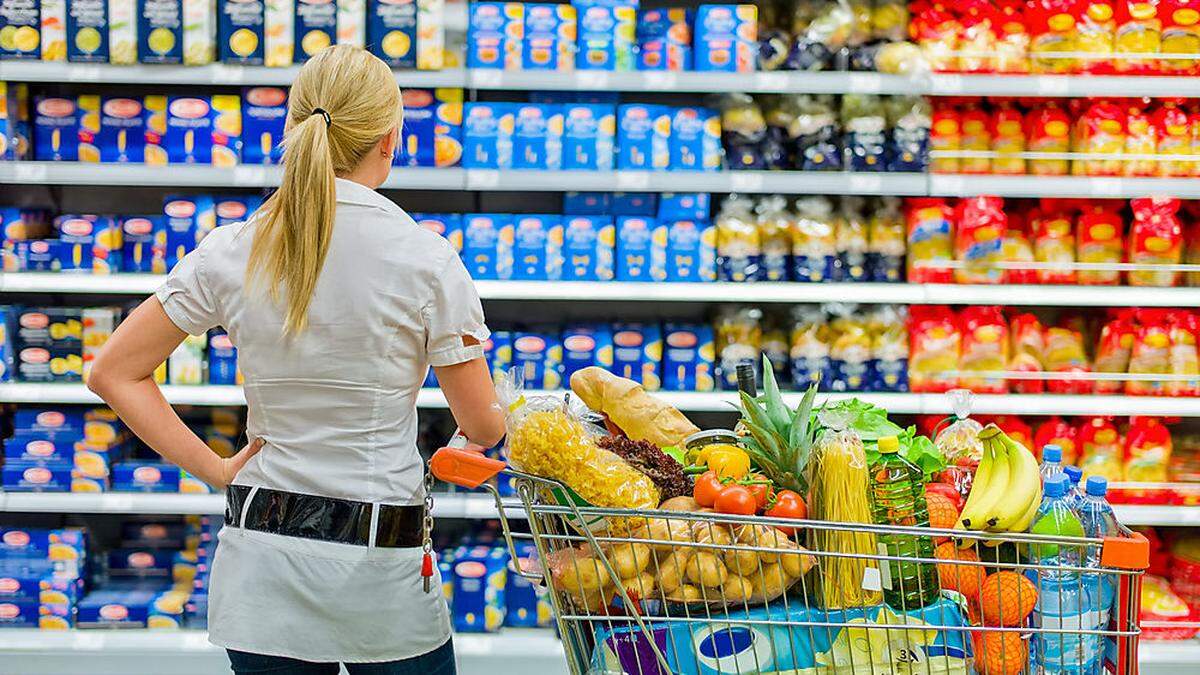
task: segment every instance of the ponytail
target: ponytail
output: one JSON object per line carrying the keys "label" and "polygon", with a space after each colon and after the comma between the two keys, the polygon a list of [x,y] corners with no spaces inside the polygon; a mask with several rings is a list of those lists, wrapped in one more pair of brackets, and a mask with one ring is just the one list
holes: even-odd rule
{"label": "ponytail", "polygon": [[332,237],[336,207],[335,176],[352,171],[383,136],[399,126],[402,116],[401,96],[390,69],[383,62],[360,48],[341,45],[325,49],[303,66],[290,92],[289,109],[284,141],[283,177],[279,189],[264,203],[256,223],[246,275],[247,287],[265,284],[271,300],[278,305],[285,299],[284,335],[296,335],[308,326],[308,313]]}

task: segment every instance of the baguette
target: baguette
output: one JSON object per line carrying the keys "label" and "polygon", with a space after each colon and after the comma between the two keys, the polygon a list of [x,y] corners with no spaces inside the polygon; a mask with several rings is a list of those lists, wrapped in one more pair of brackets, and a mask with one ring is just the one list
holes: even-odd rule
{"label": "baguette", "polygon": [[604,414],[631,439],[651,442],[660,448],[681,444],[685,438],[700,430],[678,410],[662,402],[646,392],[641,385],[628,379],[617,376],[601,368],[592,366],[579,370],[572,375],[570,385],[573,392],[591,409]]}

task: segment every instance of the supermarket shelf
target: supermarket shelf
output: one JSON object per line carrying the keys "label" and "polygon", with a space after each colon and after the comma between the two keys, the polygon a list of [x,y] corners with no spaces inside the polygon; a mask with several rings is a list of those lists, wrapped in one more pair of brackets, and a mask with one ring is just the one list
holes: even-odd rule
{"label": "supermarket shelf", "polygon": [[1200,506],[1189,506],[1127,505],[1119,504],[1113,506],[1119,522],[1127,526],[1200,526]]}
{"label": "supermarket shelf", "polygon": [[[212,64],[207,66],[82,64],[65,62],[9,61],[0,64],[0,80],[31,82],[93,83],[233,86],[290,85],[300,71],[300,65],[282,68]],[[396,81],[403,87],[466,87],[469,75],[465,69],[449,69],[440,71],[395,70]]]}
{"label": "supermarket shelf", "polygon": [[[994,394],[974,396],[972,409],[976,414],[1077,415],[1095,414],[1096,410],[1107,410],[1119,415],[1142,415],[1200,417],[1200,398],[1075,395]],[[43,404],[97,404],[100,400],[80,384],[0,383],[0,402]],[[844,394],[820,394],[818,402],[857,398],[884,408],[895,414],[949,414],[953,411],[950,399],[942,394],[890,393],[848,393]],[[221,406],[245,405],[240,387],[212,385],[167,385],[162,388],[169,403],[184,405]],[[735,392],[656,392],[657,397],[683,411],[692,412],[732,412],[737,399]],[[419,393],[416,405],[421,408],[442,409],[447,407],[444,395],[438,389],[425,389]],[[792,406],[798,403],[802,394],[790,393],[784,396]],[[561,392],[533,391],[529,395],[557,394]]]}
{"label": "supermarket shelf", "polygon": [[1193,77],[1178,77],[1059,75],[977,75],[933,74],[919,84],[923,86],[921,93],[938,96],[1024,96],[1047,97],[1124,96],[1170,96],[1194,98],[1200,96],[1200,82]]}
{"label": "supermarket shelf", "polygon": [[[1179,673],[1178,667],[1194,668],[1200,664],[1200,641],[1193,639],[1181,641],[1152,641],[1144,640],[1139,643],[1138,650],[1140,675],[1163,675]],[[1190,672],[1186,670],[1181,672]]]}
{"label": "supermarket shelf", "polygon": [[[279,185],[280,167],[258,166],[238,166],[229,168],[191,165],[152,166],[141,164],[101,164],[70,162],[0,162],[0,183],[115,186],[264,188]],[[466,183],[465,171],[460,169],[427,169],[406,168],[394,170],[384,187],[388,189],[463,190]]]}
{"label": "supermarket shelf", "polygon": [[1200,182],[1190,178],[1135,178],[1068,176],[1018,176],[935,174],[928,176],[928,191],[931,196],[963,197],[984,194],[1012,197],[1114,198],[1131,198],[1160,195],[1167,195],[1184,199],[1200,199]]}
{"label": "supermarket shelf", "polygon": [[[224,496],[220,494],[91,493],[0,493],[0,512],[84,514],[83,513],[178,515],[218,515],[224,513]],[[434,498],[434,515],[439,518],[456,519],[474,519],[495,518],[497,514],[494,499],[487,493],[435,493]],[[505,504],[510,517],[524,518],[524,512],[517,503]]]}
{"label": "supermarket shelf", "polygon": [[[63,675],[87,672],[91,675],[121,675],[134,672],[145,672],[147,662],[152,662],[155,675],[197,675],[228,671],[229,665],[223,650],[210,644],[204,631],[87,630],[45,631],[30,629],[0,629],[0,653],[4,654],[5,672],[26,675]],[[506,629],[496,634],[456,635],[454,645],[460,673],[467,675],[524,675],[531,672],[552,674],[566,673],[566,662],[561,644],[549,629]]]}
{"label": "supermarket shelf", "polygon": [[902,94],[928,90],[929,82],[921,78],[873,73],[817,72],[767,72],[745,73],[693,72],[608,72],[597,71],[557,72],[527,72],[477,69],[468,72],[468,87],[476,89],[511,90],[574,90],[597,91],[720,93],[731,92],[760,93],[802,93],[825,94],[852,93]]}
{"label": "supermarket shelf", "polygon": [[[477,281],[476,286],[483,300],[549,301],[747,303],[815,303],[836,301],[866,303],[927,304],[999,304],[1029,306],[1184,307],[1200,305],[1200,288],[1096,287],[1083,286],[844,283],[819,284],[789,283],[740,284],[736,283],[689,284],[685,283],[595,282]],[[86,275],[43,273],[0,273],[0,293],[58,293],[112,295],[149,295],[162,283],[163,276],[146,274]]]}

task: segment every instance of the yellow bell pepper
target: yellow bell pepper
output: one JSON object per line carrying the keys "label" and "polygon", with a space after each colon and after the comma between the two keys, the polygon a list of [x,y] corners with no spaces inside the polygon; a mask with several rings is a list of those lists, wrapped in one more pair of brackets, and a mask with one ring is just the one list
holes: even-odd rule
{"label": "yellow bell pepper", "polygon": [[746,452],[736,447],[728,446],[713,451],[707,454],[707,465],[709,469],[716,472],[721,479],[727,479],[740,480],[750,471],[750,459]]}

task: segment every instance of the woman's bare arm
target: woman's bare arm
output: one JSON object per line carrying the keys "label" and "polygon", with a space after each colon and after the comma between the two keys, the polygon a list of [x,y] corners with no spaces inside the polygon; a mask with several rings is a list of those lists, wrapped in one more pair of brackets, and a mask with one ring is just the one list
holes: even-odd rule
{"label": "woman's bare arm", "polygon": [[[454,365],[434,368],[439,385],[445,396],[458,427],[472,443],[485,447],[492,447],[502,439],[504,434],[504,417],[496,398],[494,386],[485,360],[481,358]],[[464,341],[474,340],[466,337]]]}
{"label": "woman's bare arm", "polygon": [[217,489],[226,487],[245,463],[262,448],[262,440],[257,438],[230,459],[220,458],[193,432],[187,427],[164,397],[153,379],[153,372],[187,336],[169,318],[157,297],[152,297],[144,302],[122,322],[102,349],[90,371],[87,386],[108,404],[140,439],[166,459]]}

